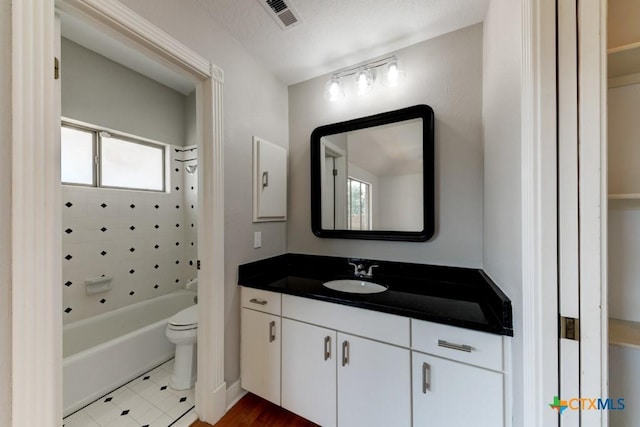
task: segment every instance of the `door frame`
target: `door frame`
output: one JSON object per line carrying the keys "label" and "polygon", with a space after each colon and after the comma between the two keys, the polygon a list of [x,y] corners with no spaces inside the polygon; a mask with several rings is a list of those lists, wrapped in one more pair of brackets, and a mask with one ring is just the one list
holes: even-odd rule
{"label": "door frame", "polygon": [[129,46],[155,58],[197,83],[197,132],[200,167],[198,205],[198,254],[202,266],[199,272],[199,302],[205,309],[199,310],[198,380],[196,386],[196,411],[201,419],[213,424],[226,412],[226,384],[224,380],[224,197],[222,88],[224,79],[222,70],[115,0],[21,0],[12,2],[12,270],[11,326],[12,330],[12,424],[18,425],[58,426],[62,417],[62,363],[61,220],[60,169],[59,96],[53,70],[56,43],[55,16],[56,8],[81,17],[109,32]]}

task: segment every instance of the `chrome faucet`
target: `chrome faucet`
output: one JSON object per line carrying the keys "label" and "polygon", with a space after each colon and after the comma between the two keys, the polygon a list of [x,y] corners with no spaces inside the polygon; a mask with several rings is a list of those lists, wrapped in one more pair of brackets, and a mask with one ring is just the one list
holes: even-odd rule
{"label": "chrome faucet", "polygon": [[373,269],[380,266],[373,264],[375,265],[370,265],[368,269],[366,269],[366,268],[363,264],[357,263],[348,262],[348,264],[354,267],[354,274],[356,277],[363,278],[372,278],[373,274]]}

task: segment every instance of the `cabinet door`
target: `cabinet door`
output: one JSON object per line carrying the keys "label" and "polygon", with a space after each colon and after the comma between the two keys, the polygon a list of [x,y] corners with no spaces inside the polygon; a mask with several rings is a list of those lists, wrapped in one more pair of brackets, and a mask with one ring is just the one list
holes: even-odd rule
{"label": "cabinet door", "polygon": [[287,152],[284,148],[264,140],[260,138],[254,137],[254,221],[282,221],[286,219],[287,189]]}
{"label": "cabinet door", "polygon": [[280,406],[281,341],[280,326],[281,319],[277,316],[243,308],[241,320],[241,384],[242,388],[276,404]]}
{"label": "cabinet door", "polygon": [[282,319],[282,406],[287,409],[311,421],[324,427],[336,426],[336,332],[331,330],[288,319]]}
{"label": "cabinet door", "polygon": [[402,348],[338,332],[338,426],[359,427],[387,426],[407,427],[411,425],[411,402],[410,351]]}
{"label": "cabinet door", "polygon": [[413,352],[413,426],[463,426],[486,427],[500,427],[504,425],[503,414],[503,375],[500,373],[416,352]]}

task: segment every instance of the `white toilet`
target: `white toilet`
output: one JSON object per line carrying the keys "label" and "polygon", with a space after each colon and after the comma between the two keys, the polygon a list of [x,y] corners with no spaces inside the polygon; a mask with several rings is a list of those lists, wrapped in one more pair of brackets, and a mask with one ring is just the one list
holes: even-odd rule
{"label": "white toilet", "polygon": [[169,383],[170,387],[175,390],[186,390],[192,388],[195,384],[197,373],[196,351],[197,345],[197,304],[180,311],[172,317],[171,317],[166,329],[166,335],[169,341],[176,344],[175,358],[174,363],[174,371]]}

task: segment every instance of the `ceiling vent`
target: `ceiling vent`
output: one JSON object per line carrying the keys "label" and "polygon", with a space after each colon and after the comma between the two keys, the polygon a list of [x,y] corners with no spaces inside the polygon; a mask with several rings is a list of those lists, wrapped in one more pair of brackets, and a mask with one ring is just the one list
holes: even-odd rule
{"label": "ceiling vent", "polygon": [[292,0],[257,0],[265,9],[269,14],[284,31],[294,27],[302,22],[299,13],[291,6],[290,1]]}

